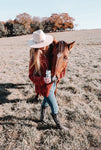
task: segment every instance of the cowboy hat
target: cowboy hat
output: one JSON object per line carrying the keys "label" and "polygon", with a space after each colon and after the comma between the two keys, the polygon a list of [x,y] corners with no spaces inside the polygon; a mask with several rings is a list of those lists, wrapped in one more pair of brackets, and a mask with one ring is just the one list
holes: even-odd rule
{"label": "cowboy hat", "polygon": [[28,45],[32,48],[39,48],[44,47],[50,45],[53,41],[53,37],[50,35],[45,34],[42,30],[38,30],[34,32],[33,33],[33,38],[28,41]]}

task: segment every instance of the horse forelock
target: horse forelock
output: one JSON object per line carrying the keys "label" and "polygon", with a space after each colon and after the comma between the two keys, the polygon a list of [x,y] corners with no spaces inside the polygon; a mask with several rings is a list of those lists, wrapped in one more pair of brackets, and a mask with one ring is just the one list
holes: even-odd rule
{"label": "horse forelock", "polygon": [[63,53],[65,49],[65,48],[67,45],[68,44],[64,41],[58,41],[58,43],[54,45],[52,49],[53,49],[52,52],[54,54]]}
{"label": "horse forelock", "polygon": [[63,53],[65,49],[66,45],[66,42],[64,41],[59,41],[57,47],[57,55],[59,53]]}

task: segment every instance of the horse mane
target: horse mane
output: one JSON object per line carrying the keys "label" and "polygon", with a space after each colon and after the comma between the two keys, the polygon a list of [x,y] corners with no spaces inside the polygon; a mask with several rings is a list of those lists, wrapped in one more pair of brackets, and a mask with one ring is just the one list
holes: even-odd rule
{"label": "horse mane", "polygon": [[65,48],[67,45],[68,44],[64,41],[58,41],[56,48],[57,54],[59,53],[63,53],[65,49]]}

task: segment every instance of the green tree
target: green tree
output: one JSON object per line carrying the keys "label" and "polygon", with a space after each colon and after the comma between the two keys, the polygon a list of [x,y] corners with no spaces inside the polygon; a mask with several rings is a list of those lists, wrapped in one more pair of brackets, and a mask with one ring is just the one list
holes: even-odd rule
{"label": "green tree", "polygon": [[54,23],[51,22],[49,18],[43,18],[41,23],[43,27],[43,31],[46,32],[48,32],[53,31]]}
{"label": "green tree", "polygon": [[6,30],[3,22],[0,22],[0,38],[4,36],[6,36],[7,32],[7,30]]}

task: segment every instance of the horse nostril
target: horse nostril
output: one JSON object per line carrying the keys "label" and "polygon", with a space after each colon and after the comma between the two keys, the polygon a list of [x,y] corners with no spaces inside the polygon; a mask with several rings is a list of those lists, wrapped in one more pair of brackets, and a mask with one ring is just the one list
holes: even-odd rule
{"label": "horse nostril", "polygon": [[67,60],[69,58],[66,56],[64,56],[64,59]]}

